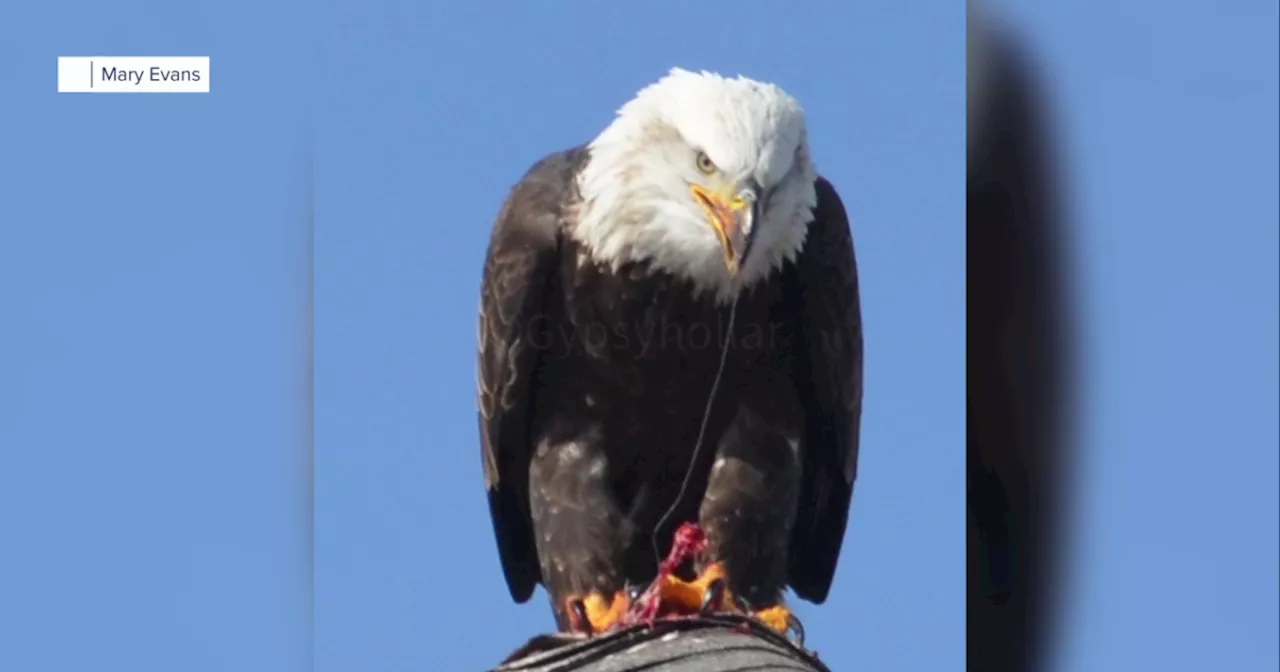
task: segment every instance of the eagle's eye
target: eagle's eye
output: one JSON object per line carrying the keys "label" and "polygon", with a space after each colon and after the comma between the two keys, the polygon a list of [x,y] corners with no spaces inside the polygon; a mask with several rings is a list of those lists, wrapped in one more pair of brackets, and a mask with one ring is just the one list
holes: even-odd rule
{"label": "eagle's eye", "polygon": [[709,175],[713,174],[717,169],[716,165],[706,153],[702,151],[699,151],[696,156],[696,163],[698,170],[704,174]]}

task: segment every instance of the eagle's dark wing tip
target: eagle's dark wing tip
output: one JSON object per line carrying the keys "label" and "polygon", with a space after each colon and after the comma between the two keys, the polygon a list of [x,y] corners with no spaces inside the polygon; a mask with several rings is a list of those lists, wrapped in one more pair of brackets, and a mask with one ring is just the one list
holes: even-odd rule
{"label": "eagle's dark wing tip", "polygon": [[527,602],[531,597],[541,577],[533,548],[532,530],[529,522],[521,517],[520,510],[512,501],[517,494],[510,488],[503,488],[496,483],[485,488],[502,570],[512,600],[519,604]]}
{"label": "eagle's dark wing tip", "polygon": [[825,603],[828,598],[840,557],[847,526],[851,487],[828,496],[830,503],[822,514],[823,520],[818,532],[804,544],[802,554],[793,564],[790,582],[795,593],[803,599],[818,605]]}
{"label": "eagle's dark wing tip", "polygon": [[820,175],[814,184],[819,197],[810,239],[796,269],[803,330],[808,332],[805,346],[812,364],[807,405],[811,416],[805,443],[813,448],[806,451],[805,496],[791,548],[789,583],[798,596],[819,605],[827,600],[844,541],[857,466],[862,390],[862,336],[857,266],[848,217],[839,195],[828,180]]}

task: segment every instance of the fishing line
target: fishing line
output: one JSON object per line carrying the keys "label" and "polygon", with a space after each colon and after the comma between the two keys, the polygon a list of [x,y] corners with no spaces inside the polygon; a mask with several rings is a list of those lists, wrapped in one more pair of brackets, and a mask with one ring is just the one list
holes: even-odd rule
{"label": "fishing line", "polygon": [[717,371],[709,392],[695,446],[676,498],[660,519],[652,532],[651,541],[656,561],[661,564],[662,560],[658,535],[669,519],[677,510],[684,500],[691,479],[699,460],[713,404],[719,389],[727,361],[727,358],[734,332],[739,291],[730,306],[727,331],[728,335],[724,342]]}

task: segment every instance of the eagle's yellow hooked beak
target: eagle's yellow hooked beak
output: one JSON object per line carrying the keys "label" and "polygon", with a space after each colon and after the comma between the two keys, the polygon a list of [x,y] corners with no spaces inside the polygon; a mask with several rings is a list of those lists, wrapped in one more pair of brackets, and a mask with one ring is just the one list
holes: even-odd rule
{"label": "eagle's yellow hooked beak", "polygon": [[727,183],[721,190],[711,190],[699,184],[693,184],[690,188],[695,200],[703,210],[722,244],[726,266],[731,273],[736,274],[749,250],[758,208],[756,189],[748,187],[735,192]]}

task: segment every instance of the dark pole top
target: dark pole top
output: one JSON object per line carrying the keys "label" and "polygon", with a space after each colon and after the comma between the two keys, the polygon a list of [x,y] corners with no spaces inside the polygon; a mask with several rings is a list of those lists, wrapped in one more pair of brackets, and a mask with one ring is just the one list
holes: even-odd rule
{"label": "dark pole top", "polygon": [[543,635],[531,639],[490,672],[688,672],[831,672],[816,655],[758,623],[746,618],[733,616],[715,616],[659,621],[652,626],[640,625],[588,639],[570,635]]}

